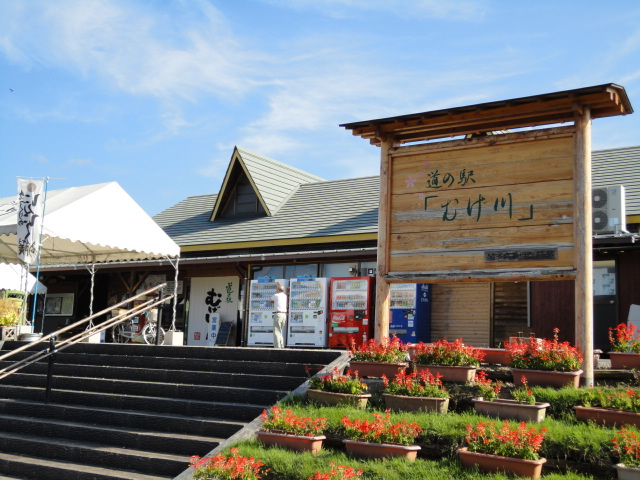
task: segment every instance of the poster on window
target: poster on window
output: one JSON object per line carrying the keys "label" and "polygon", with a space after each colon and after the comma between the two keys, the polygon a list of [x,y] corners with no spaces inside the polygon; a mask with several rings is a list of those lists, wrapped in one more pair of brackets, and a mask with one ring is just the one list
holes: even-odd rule
{"label": "poster on window", "polygon": [[209,277],[193,278],[191,282],[190,305],[187,333],[187,345],[202,346],[211,346],[215,345],[220,323],[229,322],[236,323],[237,317],[239,290],[239,281],[237,277]]}

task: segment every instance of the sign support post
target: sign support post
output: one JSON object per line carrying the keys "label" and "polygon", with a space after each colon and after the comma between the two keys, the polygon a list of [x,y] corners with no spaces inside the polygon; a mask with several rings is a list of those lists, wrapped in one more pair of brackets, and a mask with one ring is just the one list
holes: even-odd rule
{"label": "sign support post", "polygon": [[591,182],[591,116],[589,107],[583,107],[576,112],[575,157],[574,167],[575,173],[575,194],[574,209],[575,213],[574,228],[574,248],[576,269],[575,286],[575,331],[576,345],[579,351],[583,353],[583,380],[584,386],[594,386],[593,337],[593,272]]}

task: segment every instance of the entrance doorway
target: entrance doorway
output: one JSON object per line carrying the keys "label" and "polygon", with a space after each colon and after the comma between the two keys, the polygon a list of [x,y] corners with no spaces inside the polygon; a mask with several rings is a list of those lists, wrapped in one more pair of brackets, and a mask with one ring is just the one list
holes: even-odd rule
{"label": "entrance doorway", "polygon": [[618,323],[618,309],[617,288],[615,260],[609,260],[605,261],[593,261],[593,293],[594,323],[593,327],[594,349],[599,349],[604,351],[608,351],[610,346],[608,335],[609,329],[615,327]]}

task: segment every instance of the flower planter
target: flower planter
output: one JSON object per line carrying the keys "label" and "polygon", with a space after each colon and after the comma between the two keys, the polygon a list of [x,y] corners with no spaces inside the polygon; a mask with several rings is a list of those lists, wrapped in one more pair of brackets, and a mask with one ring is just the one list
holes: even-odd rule
{"label": "flower planter", "polygon": [[609,356],[610,356],[611,366],[612,369],[640,369],[640,354],[629,352],[630,353],[618,352],[608,352]]}
{"label": "flower planter", "polygon": [[385,402],[385,406],[391,410],[409,412],[415,412],[419,411],[432,412],[443,414],[448,412],[449,398],[425,397],[408,396],[387,394],[383,394]]}
{"label": "flower planter", "polygon": [[483,363],[492,364],[498,364],[506,366],[511,366],[511,360],[510,356],[504,348],[476,348],[484,354],[484,358]]}
{"label": "flower planter", "polygon": [[621,463],[615,465],[617,472],[617,476],[618,480],[640,480],[640,468],[632,467],[628,467]]}
{"label": "flower planter", "polygon": [[551,404],[544,402],[539,402],[532,405],[520,403],[515,400],[505,399],[496,399],[493,401],[485,401],[481,396],[473,400],[476,411],[481,414],[502,419],[513,419],[528,422],[541,422],[545,417],[546,413],[546,409]]}
{"label": "flower planter", "polygon": [[397,457],[402,457],[413,462],[417,458],[417,452],[422,448],[416,445],[406,445],[379,443],[372,443],[345,439],[343,442],[348,453],[361,458],[374,458]]}
{"label": "flower planter", "polygon": [[405,370],[408,366],[407,362],[392,363],[382,362],[354,361],[350,361],[349,368],[352,372],[357,371],[360,378],[361,377],[380,377],[384,374],[388,378],[392,380],[397,373]]}
{"label": "flower planter", "polygon": [[461,462],[464,467],[469,468],[476,466],[482,471],[491,473],[504,472],[527,478],[540,478],[543,464],[547,461],[544,457],[537,460],[529,460],[500,456],[468,451],[466,447],[457,450],[458,455]]}
{"label": "flower planter", "polygon": [[432,375],[436,376],[440,373],[442,381],[461,382],[473,382],[477,367],[473,366],[453,366],[431,365],[426,365],[416,364],[415,367],[417,371],[429,370]]}
{"label": "flower planter", "polygon": [[577,420],[589,421],[589,420],[593,421],[597,424],[609,427],[620,427],[626,424],[633,425],[640,428],[640,413],[636,413],[627,411],[593,407],[573,406]]}
{"label": "flower planter", "polygon": [[13,340],[17,340],[17,327],[15,326],[1,326],[0,329],[0,340],[8,341]]}
{"label": "flower planter", "polygon": [[307,395],[308,399],[327,405],[351,405],[360,408],[365,408],[367,404],[368,400],[371,396],[371,394],[350,394],[330,392],[312,389],[307,389]]}
{"label": "flower planter", "polygon": [[323,435],[315,436],[306,436],[272,432],[261,431],[257,431],[256,434],[260,442],[268,446],[274,446],[299,452],[308,452],[315,454],[321,450],[323,441],[327,438]]}
{"label": "flower planter", "polygon": [[529,386],[558,387],[572,386],[578,388],[580,383],[580,375],[582,374],[582,370],[572,372],[550,371],[512,368],[513,379],[516,386],[522,386],[521,376],[525,375]]}

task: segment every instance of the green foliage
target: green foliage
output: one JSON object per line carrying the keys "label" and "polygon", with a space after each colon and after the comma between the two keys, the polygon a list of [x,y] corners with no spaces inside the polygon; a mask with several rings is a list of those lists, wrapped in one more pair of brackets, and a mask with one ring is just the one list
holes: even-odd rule
{"label": "green foliage", "polygon": [[[320,407],[307,401],[304,397],[295,396],[280,404],[281,408],[291,409],[294,414],[314,418],[327,418],[327,426],[323,432],[328,438],[326,445],[318,455],[296,453],[277,448],[264,447],[256,441],[243,442],[233,446],[239,446],[241,455],[257,457],[271,470],[264,476],[264,480],[307,480],[319,470],[324,471],[330,467],[330,462],[363,469],[362,480],[382,479],[387,480],[441,480],[447,478],[467,480],[505,480],[513,478],[505,475],[488,475],[473,469],[462,469],[455,454],[456,449],[464,445],[465,426],[488,419],[469,408],[445,415],[422,413],[391,412],[392,423],[404,422],[416,422],[423,430],[414,441],[423,448],[416,462],[407,462],[401,459],[371,460],[361,460],[348,456],[341,447],[340,441],[344,436],[341,421],[345,416],[353,419],[370,417],[373,412],[380,412],[384,408],[374,401],[375,408],[369,407],[365,410],[349,406]],[[593,480],[614,477],[611,467],[617,460],[610,440],[616,436],[618,430],[576,421],[572,406],[581,404],[582,397],[591,390],[568,387],[561,389],[530,387],[538,401],[551,403],[546,418],[540,426],[547,430],[539,455],[546,458],[549,462],[543,471],[543,480]],[[582,474],[573,472],[559,473],[549,466],[563,463],[581,469]],[[473,395],[476,389],[472,385],[448,390],[451,395]],[[601,387],[606,391],[624,391],[628,388]],[[638,434],[637,429],[628,429]]]}
{"label": "green foliage", "polygon": [[309,379],[309,387],[312,389],[329,392],[350,394],[355,395],[360,395],[367,391],[368,387],[359,377],[357,371],[352,373],[349,369],[343,376],[336,367],[334,370],[330,375],[318,375]]}
{"label": "green foliage", "polygon": [[396,374],[391,384],[386,376],[382,375],[385,394],[419,397],[446,398],[450,396],[440,380],[440,376],[434,376],[427,370],[423,370],[419,372],[415,370],[408,374],[403,371]]}

